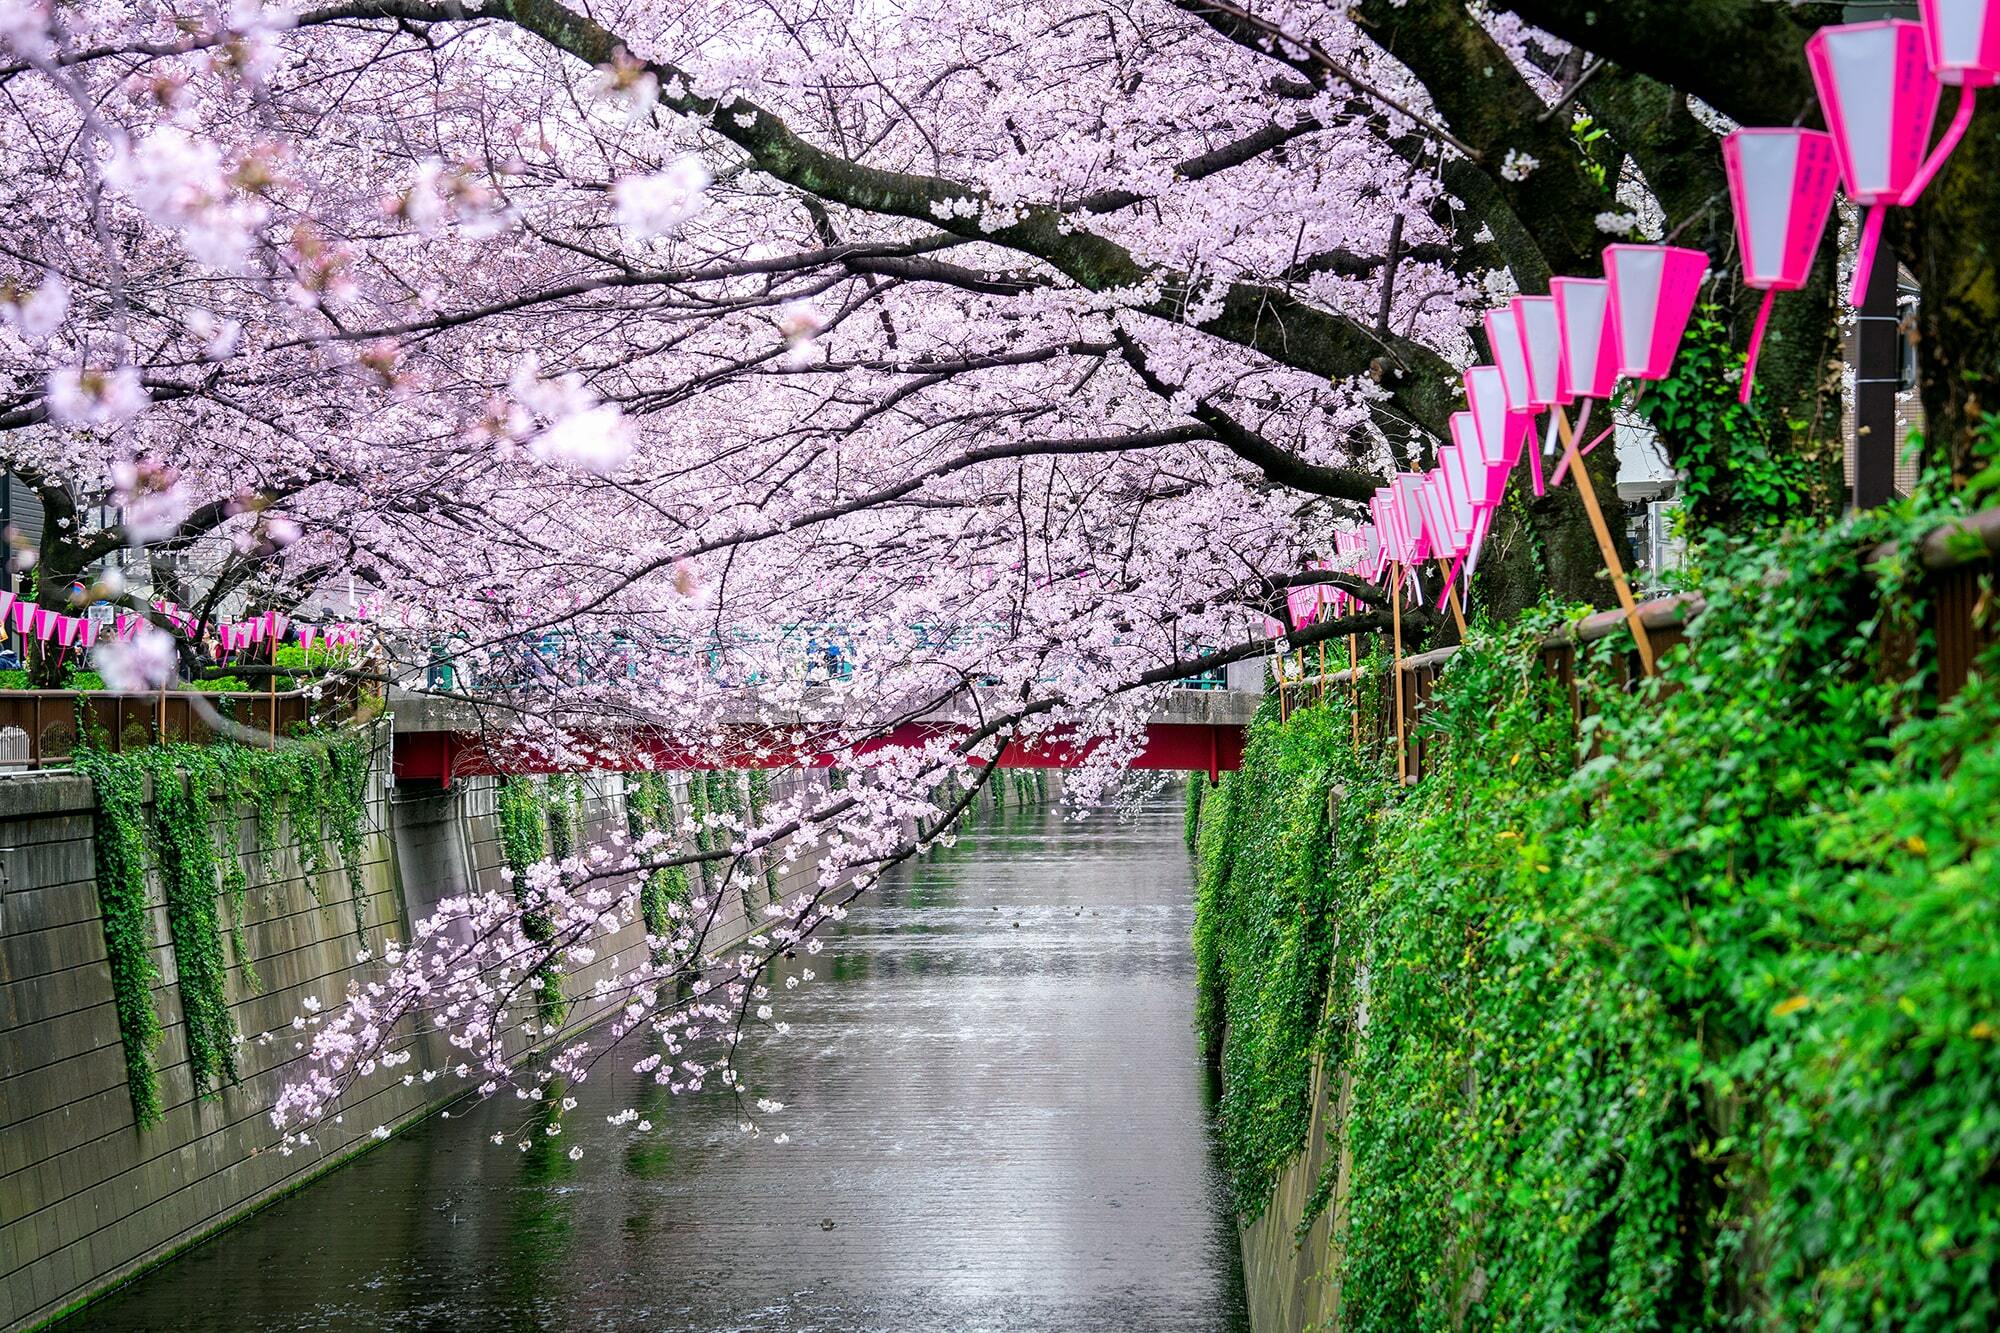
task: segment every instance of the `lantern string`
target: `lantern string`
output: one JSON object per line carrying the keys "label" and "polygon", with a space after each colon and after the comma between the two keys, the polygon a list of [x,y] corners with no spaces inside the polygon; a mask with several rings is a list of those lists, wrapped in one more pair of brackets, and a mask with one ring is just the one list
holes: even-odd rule
{"label": "lantern string", "polygon": [[1899,200],[1899,204],[1906,207],[1914,204],[1967,132],[1974,115],[1976,89],[1970,85],[1961,85],[1956,112],[1940,142],[1924,163],[1911,184]]}
{"label": "lantern string", "polygon": [[1739,391],[1739,402],[1746,405],[1750,402],[1759,355],[1777,292],[1775,287],[1766,290],[1756,318],[1747,351],[1747,357]]}
{"label": "lantern string", "polygon": [[[1544,496],[1546,490],[1542,466],[1541,453],[1531,446],[1525,451],[1529,454],[1533,492],[1536,497]],[[1550,413],[1550,431],[1552,436],[1554,427],[1554,413]]]}
{"label": "lantern string", "polygon": [[1885,205],[1879,204],[1870,207],[1861,234],[1849,297],[1851,307],[1858,308],[1864,304],[1865,295],[1874,264],[1886,216]]}

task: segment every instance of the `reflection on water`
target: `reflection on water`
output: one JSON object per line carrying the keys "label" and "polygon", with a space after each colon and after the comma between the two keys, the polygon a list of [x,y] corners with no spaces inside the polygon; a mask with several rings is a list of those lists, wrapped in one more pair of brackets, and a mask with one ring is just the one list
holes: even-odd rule
{"label": "reflection on water", "polygon": [[[629,1071],[647,1049],[642,1035],[581,1088],[562,1134],[525,1153],[486,1142],[494,1129],[518,1127],[521,1105],[510,1098],[446,1120],[434,1119],[80,1313],[68,1328],[806,1330],[1245,1330],[1236,1249],[1207,1135],[1204,1077],[1192,1032],[1191,896],[1177,810],[1159,807],[1132,821],[1063,822],[1053,811],[1009,811],[930,860],[906,868],[856,909],[814,964],[821,980],[781,995],[789,1038],[746,1043],[740,1062],[755,1094],[783,1099],[787,1146],[743,1136],[733,1100],[717,1089],[674,1098]],[[605,1123],[607,1112],[637,1103],[655,1126],[649,1135]]]}

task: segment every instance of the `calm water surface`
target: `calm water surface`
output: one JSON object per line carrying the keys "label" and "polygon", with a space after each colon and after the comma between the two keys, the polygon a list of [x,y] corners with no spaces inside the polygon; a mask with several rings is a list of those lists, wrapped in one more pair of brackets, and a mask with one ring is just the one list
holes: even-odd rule
{"label": "calm water surface", "polygon": [[[791,1037],[746,1048],[740,1061],[756,1091],[788,1103],[774,1122],[793,1142],[747,1141],[726,1095],[655,1099],[651,1135],[606,1125],[605,1113],[645,1095],[635,1077],[585,1083],[559,1145],[584,1144],[586,1159],[492,1148],[485,1136],[520,1123],[513,1099],[422,1125],[82,1312],[67,1329],[508,1329],[1061,1331],[1246,1330],[1240,1271],[1207,1129],[1206,1082],[1192,1033],[1191,893],[1178,809],[1161,806],[1128,821],[1100,815],[1078,825],[1043,810],[1011,811],[969,833],[956,848],[906,869],[858,907],[815,964],[821,979],[783,996]],[[648,1049],[636,1037],[623,1070]]]}

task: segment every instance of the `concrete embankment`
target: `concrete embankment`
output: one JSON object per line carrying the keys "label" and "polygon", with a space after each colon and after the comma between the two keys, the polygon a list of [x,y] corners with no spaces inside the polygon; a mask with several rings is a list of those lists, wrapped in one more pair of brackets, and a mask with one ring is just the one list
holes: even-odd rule
{"label": "concrete embankment", "polygon": [[[226,944],[226,992],[237,1031],[239,1082],[203,1099],[193,1087],[175,958],[158,874],[149,875],[152,953],[160,977],[152,996],[164,1035],[154,1053],[163,1117],[143,1130],[135,1123],[99,900],[93,790],[85,778],[57,773],[0,777],[0,1194],[0,1329],[34,1325],[202,1237],[369,1145],[375,1127],[406,1124],[464,1091],[456,1079],[404,1084],[408,1071],[447,1063],[441,1041],[420,1048],[421,1062],[370,1076],[346,1100],[341,1121],[319,1127],[310,1150],[277,1153],[266,1112],[295,1052],[290,1024],[309,995],[330,1006],[368,969],[356,957],[400,938],[444,895],[503,884],[493,779],[465,780],[442,792],[387,789],[380,753],[369,777],[358,900],[338,862],[314,875],[289,831],[265,870],[252,810],[217,815],[237,822],[236,843],[250,870],[242,924],[243,957]],[[625,830],[624,780],[614,775],[585,779],[582,806],[588,838]],[[635,923],[568,980],[566,991],[583,996],[617,952],[643,946],[643,929]],[[785,872],[781,894],[817,873],[804,859]],[[784,796],[788,784],[825,778],[777,775],[771,795]],[[728,939],[744,934],[742,904],[735,903]]]}
{"label": "concrete embankment", "polygon": [[1263,1212],[1239,1230],[1252,1333],[1298,1333],[1302,1330],[1339,1328],[1339,1287],[1335,1276],[1333,1241],[1344,1218],[1346,1201],[1344,1170],[1336,1174],[1331,1198],[1302,1236],[1298,1229],[1335,1152],[1328,1131],[1334,1119],[1339,1088],[1331,1088],[1323,1066],[1315,1061],[1311,1120],[1305,1144],[1278,1175]]}

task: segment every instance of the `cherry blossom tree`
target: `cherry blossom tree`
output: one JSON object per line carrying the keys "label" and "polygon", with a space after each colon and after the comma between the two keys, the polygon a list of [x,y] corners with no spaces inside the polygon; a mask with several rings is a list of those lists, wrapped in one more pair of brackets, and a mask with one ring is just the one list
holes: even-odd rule
{"label": "cherry blossom tree", "polygon": [[[0,459],[38,493],[50,520],[38,548],[17,555],[44,606],[99,597],[146,609],[139,583],[213,619],[236,597],[297,608],[359,578],[404,685],[438,644],[475,667],[518,742],[591,768],[617,766],[577,734],[638,727],[697,754],[746,717],[796,721],[856,782],[783,801],[703,854],[662,830],[537,867],[517,893],[450,900],[339,1012],[312,1016],[308,1070],[278,1109],[289,1132],[324,1113],[358,1073],[399,1057],[388,1035],[407,1018],[443,1019],[472,1079],[493,1091],[516,1079],[522,1022],[537,1033],[532,979],[578,963],[635,910],[636,883],[677,864],[827,851],[818,890],[786,901],[732,960],[711,961],[718,898],[700,900],[599,998],[670,1042],[676,1086],[728,1074],[727,1056],[680,1053],[759,1018],[770,960],[805,943],[881,870],[948,832],[995,753],[1053,730],[1102,740],[1080,785],[1088,796],[1131,755],[1160,692],[1191,672],[1273,652],[1262,626],[1300,582],[1337,582],[1360,610],[1290,637],[1292,647],[1387,627],[1381,591],[1314,565],[1387,474],[1431,459],[1487,303],[1591,266],[1606,240],[1670,231],[1725,258],[1730,241],[1715,137],[1730,117],[1790,120],[1809,106],[1799,43],[1830,8],[1719,0],[1592,7],[1560,0],[1365,0],[1350,6],[1072,0],[568,6],[556,0],[349,0],[323,5],[0,1],[7,235],[0,242]],[[1597,548],[1570,488],[1506,510],[1474,598],[1502,616],[1544,595],[1603,602]],[[1838,436],[1825,362],[1834,334],[1831,249],[1818,285],[1782,306],[1760,381],[1810,449]],[[1934,357],[1926,388],[1946,456],[1959,460],[1990,365]],[[799,673],[800,626],[838,631],[844,668],[827,684]],[[915,717],[959,718],[966,729],[922,752],[868,744]],[[1928,233],[1978,202],[1956,167],[1916,225]],[[546,679],[519,674],[526,636],[559,633],[565,658]],[[149,638],[121,679],[195,672]],[[565,1046],[552,1070],[580,1077],[605,1044]],[[1925,254],[1922,270],[1950,288],[1974,261]],[[1925,310],[1948,333],[1976,307],[1943,299]],[[1607,491],[1617,464],[1608,447],[1588,460]],[[1414,609],[1404,632],[1416,644],[1436,626]]]}

